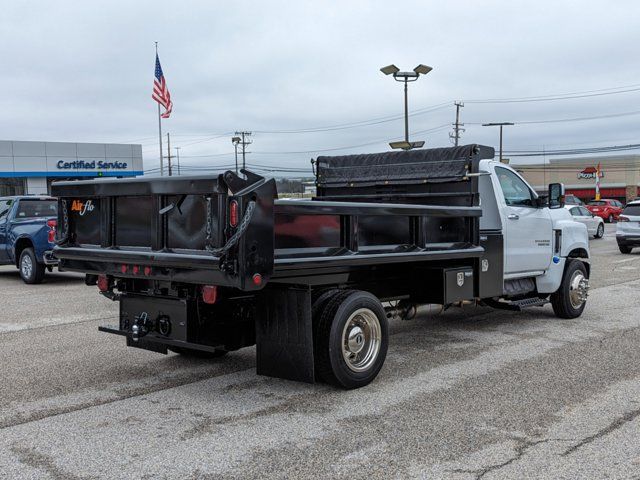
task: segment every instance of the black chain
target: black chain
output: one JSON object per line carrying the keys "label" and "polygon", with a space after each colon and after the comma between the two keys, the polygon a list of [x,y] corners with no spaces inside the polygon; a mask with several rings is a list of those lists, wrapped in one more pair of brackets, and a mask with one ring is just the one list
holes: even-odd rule
{"label": "black chain", "polygon": [[207,245],[206,250],[213,254],[213,255],[221,257],[227,254],[229,250],[235,246],[247,229],[249,225],[256,206],[256,201],[250,201],[247,206],[245,213],[236,231],[229,239],[223,247],[215,249]]}
{"label": "black chain", "polygon": [[69,240],[69,222],[66,199],[62,199],[61,201],[63,217],[63,234],[60,239],[55,240],[55,244],[59,246],[63,246],[67,244]]}

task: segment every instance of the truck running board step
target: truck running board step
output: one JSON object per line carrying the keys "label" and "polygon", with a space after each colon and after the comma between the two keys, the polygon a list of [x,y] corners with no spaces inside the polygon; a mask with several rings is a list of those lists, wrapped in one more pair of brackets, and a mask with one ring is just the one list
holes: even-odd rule
{"label": "truck running board step", "polygon": [[538,306],[543,306],[550,302],[547,298],[531,297],[533,298],[528,298],[506,302],[498,301],[491,299],[484,300],[485,304],[493,308],[514,311],[521,311],[526,308]]}

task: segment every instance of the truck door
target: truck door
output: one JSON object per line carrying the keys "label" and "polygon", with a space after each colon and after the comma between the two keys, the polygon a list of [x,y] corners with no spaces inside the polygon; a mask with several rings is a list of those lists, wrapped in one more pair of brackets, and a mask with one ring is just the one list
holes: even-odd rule
{"label": "truck door", "polygon": [[525,181],[516,173],[510,169],[496,165],[495,169],[504,201],[503,216],[503,222],[505,238],[505,275],[515,275],[544,271],[549,267],[552,256],[552,221],[547,208],[538,208],[535,201],[536,195]]}

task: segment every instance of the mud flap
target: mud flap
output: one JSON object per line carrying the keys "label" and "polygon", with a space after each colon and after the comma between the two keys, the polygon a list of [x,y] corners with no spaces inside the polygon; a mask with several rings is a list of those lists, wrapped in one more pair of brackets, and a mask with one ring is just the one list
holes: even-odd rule
{"label": "mud flap", "polygon": [[312,325],[311,290],[303,287],[282,287],[267,288],[261,292],[257,303],[256,326],[257,374],[310,383],[314,382],[313,336]]}

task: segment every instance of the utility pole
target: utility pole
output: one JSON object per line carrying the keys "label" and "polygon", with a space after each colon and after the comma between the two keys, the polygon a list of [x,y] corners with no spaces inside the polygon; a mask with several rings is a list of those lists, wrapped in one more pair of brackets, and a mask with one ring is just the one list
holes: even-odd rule
{"label": "utility pole", "polygon": [[243,131],[239,132],[236,131],[235,134],[241,136],[241,140],[238,144],[242,145],[242,169],[246,169],[246,146],[252,144],[253,142],[249,140],[247,140],[247,137],[251,136],[252,132]]}
{"label": "utility pole", "polygon": [[176,151],[176,157],[177,163],[178,175],[179,177],[181,173],[180,170],[180,162],[179,151],[181,147],[174,147]]}
{"label": "utility pole", "polygon": [[503,160],[503,127],[506,126],[510,126],[514,125],[514,123],[508,122],[500,122],[498,123],[490,123],[482,124],[482,126],[499,126],[500,130],[499,137],[499,159],[501,163]]}
{"label": "utility pole", "polygon": [[235,157],[235,170],[236,176],[238,173],[238,144],[240,143],[241,139],[241,138],[237,136],[233,136],[231,140],[232,140],[232,144],[234,145]]}
{"label": "utility pole", "polygon": [[450,138],[454,140],[454,145],[458,147],[461,134],[466,129],[460,128],[465,125],[460,122],[460,108],[465,106],[463,102],[456,101],[454,104],[456,108],[456,120],[454,124],[454,132],[450,134]]}
{"label": "utility pole", "polygon": [[171,133],[167,132],[167,144],[168,142],[167,148],[168,156],[167,154],[168,164],[168,175],[172,177],[172,166],[171,159],[172,159],[170,143],[170,134]]}

